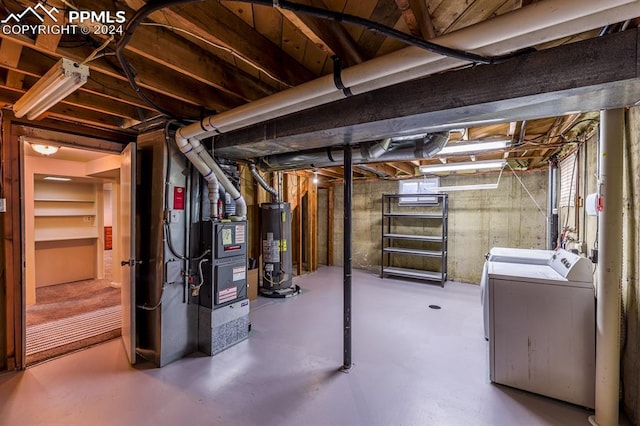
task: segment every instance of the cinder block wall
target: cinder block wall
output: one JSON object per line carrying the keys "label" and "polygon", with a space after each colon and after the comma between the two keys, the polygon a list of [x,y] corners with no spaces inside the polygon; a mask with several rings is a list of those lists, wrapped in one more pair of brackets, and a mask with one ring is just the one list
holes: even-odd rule
{"label": "cinder block wall", "polygon": [[[542,210],[538,209],[511,171],[505,170],[498,189],[451,192],[449,196],[449,250],[448,263],[449,279],[472,283],[479,283],[485,254],[494,246],[533,248],[545,249],[546,223],[546,200],[547,172],[524,172],[518,175]],[[383,193],[398,193],[398,181],[355,181],[353,189],[353,267],[379,272],[381,259],[381,197]],[[333,236],[335,266],[343,264],[343,185],[336,185],[334,193],[334,229]],[[441,178],[441,186],[495,183],[499,177],[497,173],[467,176],[458,175]]]}

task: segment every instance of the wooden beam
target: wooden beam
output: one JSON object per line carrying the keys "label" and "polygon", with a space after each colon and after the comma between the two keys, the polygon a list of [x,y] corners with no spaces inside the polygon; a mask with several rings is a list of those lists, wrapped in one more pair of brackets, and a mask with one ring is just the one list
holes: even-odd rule
{"label": "wooden beam", "polygon": [[155,22],[172,25],[186,30],[210,43],[221,45],[231,49],[240,56],[256,66],[262,69],[287,85],[294,86],[310,80],[316,76],[256,31],[219,2],[209,2],[205,4],[191,4],[164,9],[151,15],[150,18]]}
{"label": "wooden beam", "polygon": [[415,174],[415,168],[413,165],[402,162],[389,162],[388,165],[410,176],[414,176]]}
{"label": "wooden beam", "polygon": [[0,65],[4,65],[11,68],[14,68],[18,66],[22,52],[23,46],[8,39],[3,39],[0,45]]}
{"label": "wooden beam", "polygon": [[[306,36],[312,41],[318,45],[329,55],[337,55],[345,65],[350,66],[364,62],[367,58],[362,55],[357,44],[343,25],[337,22],[324,20],[304,14],[299,15],[291,11],[278,8],[277,10]],[[329,9],[323,0],[300,0],[298,3],[322,9]]]}
{"label": "wooden beam", "polygon": [[[78,91],[92,94],[102,98],[113,100],[142,109],[145,114],[153,110],[139,98],[127,82],[121,79],[115,79],[100,73],[92,71],[88,81]],[[19,72],[30,77],[39,78],[47,72],[57,61],[30,48],[26,48],[22,52],[19,67],[10,67],[0,63],[0,67]],[[190,104],[178,103],[171,99],[153,92],[147,94],[156,103],[165,108],[174,111],[178,117],[198,117],[201,113],[200,109]],[[9,40],[5,39],[3,43]]]}
{"label": "wooden beam", "polygon": [[423,0],[394,0],[403,17],[412,35],[426,40],[428,39],[435,38],[436,34],[430,16],[427,5],[427,1]]}
{"label": "wooden beam", "polygon": [[[117,130],[123,130],[123,119],[120,117],[115,117],[104,113],[82,108],[69,104],[59,103],[50,109],[37,120],[39,121],[46,118],[53,118],[65,121]],[[14,104],[22,94],[14,89],[10,90],[6,88],[0,87],[0,102],[4,102]]]}
{"label": "wooden beam", "polygon": [[426,40],[435,38],[438,34],[435,29],[429,10],[429,0],[409,0],[410,5],[413,12],[423,38]]}
{"label": "wooden beam", "polygon": [[[222,135],[216,142],[216,152],[240,158],[247,152],[266,146],[277,148],[270,153],[276,155],[278,146],[288,149],[304,139],[307,150],[340,145],[348,135],[353,144],[395,134],[399,128],[415,129],[419,126],[444,127],[456,120],[463,114],[466,120],[498,119],[506,122],[532,114],[544,114],[549,117],[571,108],[588,111],[632,105],[640,96],[637,43],[638,30],[634,29],[601,37],[521,55],[509,61],[489,66],[470,68],[437,74],[364,93],[284,117],[274,119]],[[528,73],[517,72],[526,68]]]}
{"label": "wooden beam", "polygon": [[[394,3],[387,0],[379,0],[370,18],[369,19],[373,21],[393,28],[401,17],[401,13]],[[378,51],[386,39],[386,37],[378,33],[370,31],[364,31],[357,42],[361,51],[367,57],[371,58],[375,57]]]}
{"label": "wooden beam", "polygon": [[[56,50],[63,34],[53,34],[38,34],[35,41],[35,45],[43,49],[52,51]],[[43,25],[48,26],[52,26],[56,24],[51,18],[50,16],[46,15]]]}
{"label": "wooden beam", "polygon": [[385,163],[370,163],[366,165],[390,177],[394,177],[397,173],[396,169],[390,166]]}
{"label": "wooden beam", "polygon": [[275,89],[237,68],[232,67],[196,45],[177,35],[173,34],[162,28],[147,26],[139,26],[126,49],[149,60],[216,88],[233,97],[228,99],[228,107],[233,107],[245,102],[256,100],[274,93]]}
{"label": "wooden beam", "polygon": [[7,87],[20,90],[23,86],[25,77],[24,75],[18,72],[11,70],[7,70],[6,85]]}
{"label": "wooden beam", "polygon": [[[183,102],[203,106],[211,110],[225,110],[230,96],[221,93],[211,87],[195,81],[176,72],[160,66],[131,53],[129,60],[138,74],[138,82],[141,87],[170,97]],[[77,61],[82,61],[91,54],[93,49],[85,47],[69,48],[59,48],[54,51],[50,51],[38,46],[31,40],[25,37],[13,35],[2,35],[2,39],[10,39],[15,42],[38,51],[58,57],[65,57]],[[89,63],[91,71],[96,71],[117,79],[128,81],[106,57]]]}
{"label": "wooden beam", "polygon": [[322,168],[317,170],[317,174],[331,178],[337,178],[341,179],[343,178],[343,174],[330,169],[324,168]]}
{"label": "wooden beam", "polygon": [[[76,91],[66,97],[60,103],[78,107],[113,116],[140,121],[157,115],[157,113],[150,112],[107,98],[100,98],[84,91]],[[23,74],[9,70],[7,80],[12,75],[16,75],[15,78],[21,81],[27,81],[29,87],[35,84],[36,79],[32,77],[27,77]],[[26,91],[19,87],[15,87],[7,83],[6,86],[0,84],[0,88],[7,89],[15,92],[18,97],[22,96]]]}

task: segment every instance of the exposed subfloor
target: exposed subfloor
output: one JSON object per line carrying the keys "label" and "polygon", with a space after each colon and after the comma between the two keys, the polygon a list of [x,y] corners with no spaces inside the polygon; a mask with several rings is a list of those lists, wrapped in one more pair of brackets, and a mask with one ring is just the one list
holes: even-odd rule
{"label": "exposed subfloor", "polygon": [[[95,425],[173,425],[177,424],[266,425],[588,425],[589,410],[525,392],[490,384],[487,373],[487,346],[483,339],[479,286],[449,282],[443,289],[435,285],[380,278],[371,272],[354,271],[353,300],[353,367],[349,373],[337,372],[342,363],[342,269],[322,267],[318,272],[297,278],[295,282],[303,288],[302,295],[286,300],[260,299],[252,304],[252,331],[249,339],[212,358],[196,355],[173,363],[161,369],[128,366],[122,343],[116,340],[30,368],[23,372],[0,376],[0,422],[4,425],[48,424]],[[430,309],[428,305],[439,305],[442,309]]]}

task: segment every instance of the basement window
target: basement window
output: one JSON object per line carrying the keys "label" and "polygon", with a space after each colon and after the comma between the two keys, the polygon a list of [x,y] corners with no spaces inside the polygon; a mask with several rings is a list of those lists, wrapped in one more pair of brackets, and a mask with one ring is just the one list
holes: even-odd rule
{"label": "basement window", "polygon": [[[437,192],[437,188],[439,188],[439,177],[428,177],[430,178],[405,180],[399,181],[399,187],[398,194],[405,194],[416,195],[421,194],[433,194]],[[398,205],[413,205],[434,204],[438,204],[438,198],[434,196],[409,196],[405,197],[398,198]]]}

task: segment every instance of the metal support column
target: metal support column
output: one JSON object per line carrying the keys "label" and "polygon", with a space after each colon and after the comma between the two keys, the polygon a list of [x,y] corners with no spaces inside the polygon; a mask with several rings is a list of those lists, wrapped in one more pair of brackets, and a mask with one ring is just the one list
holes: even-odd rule
{"label": "metal support column", "polygon": [[343,306],[343,348],[344,354],[342,371],[347,371],[352,367],[351,346],[351,307],[352,273],[352,191],[353,187],[352,172],[352,149],[351,145],[345,145],[344,152],[344,241],[343,248],[344,252],[343,279],[343,291],[344,295]]}
{"label": "metal support column", "polygon": [[596,370],[595,415],[588,420],[599,426],[618,426],[619,408],[620,365],[620,307],[622,268],[622,250],[623,168],[624,109],[601,111],[600,120],[598,193],[603,206],[598,216],[599,240],[599,250],[597,274],[596,347]]}

